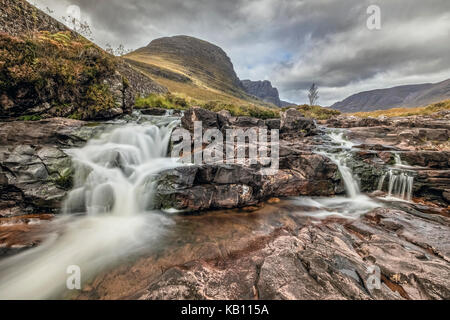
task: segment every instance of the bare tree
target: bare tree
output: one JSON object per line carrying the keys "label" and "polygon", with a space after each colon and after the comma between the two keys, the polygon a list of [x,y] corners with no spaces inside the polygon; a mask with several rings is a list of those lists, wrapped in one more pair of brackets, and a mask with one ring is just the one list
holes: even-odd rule
{"label": "bare tree", "polygon": [[125,55],[133,51],[134,50],[128,49],[126,49],[123,44],[121,44],[115,49],[110,45],[112,44],[107,43],[105,47],[106,52],[107,52],[112,55],[114,55],[120,57]]}
{"label": "bare tree", "polygon": [[318,87],[315,83],[313,83],[309,91],[308,97],[309,99],[311,107],[312,106],[316,105],[317,102],[319,98],[319,94]]}

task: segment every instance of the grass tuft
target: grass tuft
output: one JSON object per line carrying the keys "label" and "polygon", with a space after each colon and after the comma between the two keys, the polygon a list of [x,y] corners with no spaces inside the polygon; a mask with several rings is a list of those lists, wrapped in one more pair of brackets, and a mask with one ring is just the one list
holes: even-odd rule
{"label": "grass tuft", "polygon": [[[335,117],[341,114],[341,112],[333,109],[321,107],[321,106],[300,105],[295,108],[302,113],[305,117],[314,119],[319,120],[327,120],[331,118]],[[284,109],[288,109],[290,108],[286,108]]]}
{"label": "grass tuft", "polygon": [[239,105],[232,103],[226,103],[222,101],[213,101],[203,102],[190,98],[186,98],[185,96],[173,94],[160,95],[156,94],[152,94],[146,97],[138,97],[135,103],[135,107],[139,109],[154,108],[167,109],[186,110],[194,106],[198,106],[211,111],[217,112],[223,110],[228,110],[232,116],[248,116],[262,119],[279,118],[280,116],[280,109],[271,108],[247,104]]}

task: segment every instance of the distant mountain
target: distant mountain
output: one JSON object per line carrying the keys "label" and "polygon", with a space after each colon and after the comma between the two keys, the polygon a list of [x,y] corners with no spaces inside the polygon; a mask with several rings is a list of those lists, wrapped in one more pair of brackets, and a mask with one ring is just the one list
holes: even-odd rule
{"label": "distant mountain", "polygon": [[266,81],[258,81],[244,80],[241,81],[244,88],[247,93],[260,99],[267,103],[271,103],[279,107],[283,107],[293,105],[295,104],[287,102],[280,100],[278,89],[273,87],[270,81],[264,80]]}
{"label": "distant mountain", "polygon": [[441,82],[434,84],[429,83],[425,84],[409,85],[395,87],[386,89],[382,89],[363,92],[353,95],[340,102],[333,104],[330,108],[349,113],[364,111],[385,110],[395,108],[410,108],[422,106],[448,99],[450,99],[450,79]]}

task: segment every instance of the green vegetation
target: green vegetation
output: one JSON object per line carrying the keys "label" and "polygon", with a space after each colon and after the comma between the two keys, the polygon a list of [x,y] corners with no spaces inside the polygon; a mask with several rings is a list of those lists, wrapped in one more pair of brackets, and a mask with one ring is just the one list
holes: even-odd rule
{"label": "green vegetation", "polygon": [[166,87],[175,95],[188,97],[196,100],[197,104],[206,104],[213,100],[219,103],[237,105],[253,105],[271,108],[276,106],[264,102],[247,94],[240,85],[232,65],[224,52],[216,46],[202,40],[184,36],[172,37],[169,41],[163,38],[155,40],[148,46],[128,54],[123,58],[136,68],[160,84]]}
{"label": "green vegetation", "polygon": [[[296,109],[302,113],[305,117],[314,119],[319,120],[327,120],[341,114],[341,112],[329,108],[325,108],[320,106],[301,105],[296,107]],[[292,107],[290,107],[282,109],[285,110],[290,108]]]}
{"label": "green vegetation", "polygon": [[435,103],[427,106],[414,108],[395,108],[387,110],[380,110],[368,112],[361,112],[352,114],[352,115],[364,118],[371,117],[378,117],[382,116],[391,117],[402,117],[418,115],[431,115],[440,111],[450,110],[450,100]]}
{"label": "green vegetation", "polygon": [[37,115],[27,115],[19,117],[19,120],[22,121],[38,121],[42,119],[42,117]]}
{"label": "green vegetation", "polygon": [[67,116],[75,114],[78,119],[92,119],[99,110],[115,107],[113,96],[109,89],[103,84],[105,79],[113,75],[116,69],[116,59],[105,52],[84,38],[76,35],[69,31],[53,33],[42,31],[19,37],[15,37],[2,33],[0,37],[0,91],[5,92],[9,100],[14,101],[14,108],[12,112],[18,115],[23,114],[31,105],[38,106],[44,103],[49,103],[55,114],[62,116]]}
{"label": "green vegetation", "polygon": [[152,94],[146,97],[138,97],[135,103],[135,107],[139,109],[153,108],[186,110],[194,106],[198,106],[211,111],[217,112],[223,110],[227,110],[234,116],[249,116],[264,119],[276,118],[280,117],[279,109],[253,105],[238,105],[231,103],[225,103],[221,101],[210,101],[205,103],[194,100],[195,99],[186,98],[169,93],[165,95]]}
{"label": "green vegetation", "polygon": [[146,97],[138,97],[135,102],[135,108],[142,109],[148,108],[152,108],[171,109],[184,110],[188,109],[190,105],[188,101],[182,97],[178,97],[172,94],[167,94],[163,95],[157,94],[151,94]]}
{"label": "green vegetation", "polygon": [[280,109],[271,108],[253,105],[240,105],[230,104],[224,103],[220,101],[211,101],[201,105],[199,105],[203,108],[216,112],[223,110],[226,110],[230,112],[232,116],[248,116],[258,118],[265,120],[265,119],[280,118]]}
{"label": "green vegetation", "polygon": [[60,187],[66,190],[68,190],[72,188],[73,186],[73,171],[71,168],[67,168],[63,170],[53,182]]}

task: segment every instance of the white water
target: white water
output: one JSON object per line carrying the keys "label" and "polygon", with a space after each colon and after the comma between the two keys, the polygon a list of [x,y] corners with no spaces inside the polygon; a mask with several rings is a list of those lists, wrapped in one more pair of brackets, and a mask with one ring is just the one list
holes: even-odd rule
{"label": "white water", "polygon": [[339,147],[339,152],[323,151],[319,153],[327,157],[337,165],[345,186],[347,197],[322,197],[318,198],[302,197],[293,198],[295,204],[301,206],[316,209],[313,211],[302,212],[301,214],[318,218],[326,218],[332,216],[353,219],[357,218],[371,210],[381,206],[380,204],[369,197],[361,193],[358,180],[351,169],[348,165],[348,161],[352,156],[352,148],[356,145],[347,139],[343,131],[333,131],[328,134],[334,148]]}
{"label": "white water", "polygon": [[66,214],[50,223],[51,232],[46,240],[38,247],[0,262],[0,299],[43,299],[59,297],[66,290],[67,268],[73,265],[80,266],[82,283],[86,283],[93,275],[122,258],[144,249],[148,251],[157,240],[171,220],[151,210],[153,187],[152,179],[159,171],[179,165],[173,160],[166,157],[173,123],[161,128],[154,125],[126,125],[89,142],[85,147],[69,151],[76,165],[75,188],[70,194],[64,206]]}
{"label": "white water", "polygon": [[355,177],[351,169],[348,167],[347,162],[352,156],[351,151],[354,145],[351,141],[345,139],[343,132],[335,133],[337,132],[332,132],[328,135],[334,145],[341,146],[342,150],[338,153],[323,153],[337,165],[342,177],[348,197],[353,198],[357,198],[360,194],[360,189],[358,181]]}
{"label": "white water", "polygon": [[414,177],[408,171],[403,168],[410,168],[410,166],[402,161],[400,154],[395,154],[395,164],[394,168],[390,169],[388,173],[382,176],[378,186],[378,190],[383,191],[384,184],[387,177],[389,177],[389,180],[387,188],[387,199],[399,199],[408,201],[412,200],[413,191]]}

